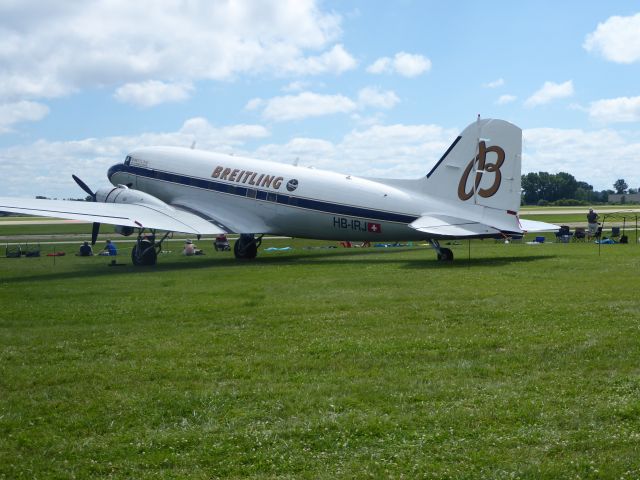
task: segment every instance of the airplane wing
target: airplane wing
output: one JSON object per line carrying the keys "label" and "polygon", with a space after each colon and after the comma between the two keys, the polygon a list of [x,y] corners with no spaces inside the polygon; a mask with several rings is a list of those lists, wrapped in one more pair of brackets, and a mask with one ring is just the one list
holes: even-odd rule
{"label": "airplane wing", "polygon": [[[408,226],[425,233],[437,236],[443,236],[461,238],[482,235],[502,234],[501,230],[491,226],[478,222],[466,219],[443,215],[423,215]],[[521,233],[534,232],[557,231],[560,227],[556,225],[543,222],[519,219]]]}
{"label": "airplane wing", "polygon": [[410,224],[409,227],[425,233],[437,236],[458,237],[468,237],[482,235],[500,234],[500,230],[478,222],[446,215],[424,215],[419,218]]}
{"label": "airplane wing", "polygon": [[143,204],[87,202],[77,201],[33,199],[0,197],[0,211],[42,216],[71,219],[125,226],[195,234],[219,234],[228,232],[195,214],[168,206]]}
{"label": "airplane wing", "polygon": [[523,231],[528,232],[543,232],[556,231],[560,229],[560,226],[544,222],[529,220],[519,219],[520,224]]}
{"label": "airplane wing", "polygon": [[269,226],[265,223],[264,219],[255,214],[255,212],[248,208],[240,210],[224,207],[218,204],[213,205],[201,201],[199,202],[191,198],[179,198],[172,200],[171,205],[174,208],[191,212],[223,228],[228,233],[249,233],[258,234],[270,231]]}

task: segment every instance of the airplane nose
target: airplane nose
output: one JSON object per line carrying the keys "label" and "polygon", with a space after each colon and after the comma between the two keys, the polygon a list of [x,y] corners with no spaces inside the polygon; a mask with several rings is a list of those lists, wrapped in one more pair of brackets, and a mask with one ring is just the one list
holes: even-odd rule
{"label": "airplane nose", "polygon": [[112,178],[115,174],[121,171],[123,171],[124,167],[123,164],[118,164],[114,165],[109,168],[107,173],[109,181],[113,183]]}

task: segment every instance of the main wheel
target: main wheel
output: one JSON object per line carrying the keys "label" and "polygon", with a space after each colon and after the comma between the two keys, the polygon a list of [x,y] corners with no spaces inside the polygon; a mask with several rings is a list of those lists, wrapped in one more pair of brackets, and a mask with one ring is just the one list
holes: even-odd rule
{"label": "main wheel", "polygon": [[252,237],[249,241],[249,239],[244,239],[242,235],[234,244],[234,254],[237,259],[255,259],[257,255],[257,246],[255,241]]}
{"label": "main wheel", "polygon": [[131,253],[132,263],[137,266],[144,266],[155,265],[157,262],[157,253],[152,243],[146,240],[141,241],[136,243],[133,248]]}
{"label": "main wheel", "polygon": [[453,252],[448,248],[441,248],[439,253],[438,253],[437,257],[439,261],[448,262],[453,261]]}

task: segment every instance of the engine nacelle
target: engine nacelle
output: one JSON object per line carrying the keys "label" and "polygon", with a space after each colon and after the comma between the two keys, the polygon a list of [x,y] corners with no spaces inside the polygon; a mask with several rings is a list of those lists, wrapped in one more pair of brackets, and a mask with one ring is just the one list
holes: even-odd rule
{"label": "engine nacelle", "polygon": [[116,226],[115,227],[115,232],[121,235],[125,236],[129,236],[133,234],[134,232],[134,227],[128,226],[122,226],[118,225]]}
{"label": "engine nacelle", "polygon": [[96,192],[96,202],[113,203],[148,204],[167,208],[171,208],[168,204],[150,194],[137,190],[128,188],[127,186],[119,185],[117,187],[100,189]]}

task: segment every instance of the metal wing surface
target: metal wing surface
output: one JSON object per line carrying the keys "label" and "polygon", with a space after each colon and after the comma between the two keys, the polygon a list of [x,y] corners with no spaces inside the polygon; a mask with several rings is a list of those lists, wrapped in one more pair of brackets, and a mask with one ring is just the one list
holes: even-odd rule
{"label": "metal wing surface", "polygon": [[460,238],[491,234],[499,234],[501,231],[478,222],[446,215],[423,215],[408,226],[414,229],[432,235]]}
{"label": "metal wing surface", "polygon": [[78,201],[31,199],[0,197],[0,211],[33,215],[80,220],[117,225],[195,234],[220,234],[228,232],[195,214],[168,206],[142,204],[86,202]]}

